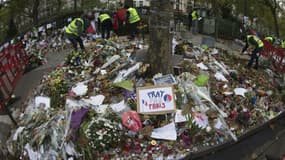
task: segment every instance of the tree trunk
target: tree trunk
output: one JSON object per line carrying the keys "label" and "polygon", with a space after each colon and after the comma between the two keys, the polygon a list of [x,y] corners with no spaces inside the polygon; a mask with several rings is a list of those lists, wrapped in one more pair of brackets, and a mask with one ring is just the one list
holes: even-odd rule
{"label": "tree trunk", "polygon": [[247,0],[244,0],[243,4],[244,2],[244,16],[247,16]]}
{"label": "tree trunk", "polygon": [[265,0],[265,5],[267,5],[270,9],[273,17],[275,30],[276,36],[279,37],[279,29],[277,15],[277,7],[278,5],[276,0],[271,1],[267,0]]}
{"label": "tree trunk", "polygon": [[74,11],[77,11],[77,0],[74,0]]}
{"label": "tree trunk", "polygon": [[57,13],[60,13],[61,12],[62,4],[62,0],[57,0]]}
{"label": "tree trunk", "polygon": [[[86,6],[84,6],[85,1],[83,0],[81,0],[80,5],[81,9],[82,9]],[[88,7],[88,6],[87,5],[87,7]]]}
{"label": "tree trunk", "polygon": [[274,20],[275,32],[277,37],[279,38],[279,29],[277,17],[276,12],[274,12],[273,14],[272,12]]}
{"label": "tree trunk", "polygon": [[38,13],[39,3],[40,5],[39,0],[34,0],[34,2],[32,10],[32,14],[33,22],[34,26],[38,26]]}
{"label": "tree trunk", "polygon": [[150,41],[148,53],[148,59],[150,63],[150,67],[151,73],[152,75],[158,73],[168,74],[173,72],[171,61],[172,51],[172,40],[173,36],[170,32],[170,20],[173,20],[173,12],[172,5],[170,1],[162,0],[152,0],[151,2],[150,9],[149,28]]}
{"label": "tree trunk", "polygon": [[15,37],[18,33],[18,31],[14,20],[14,16],[11,16],[10,20],[9,21],[8,29],[6,37],[6,39],[9,39]]}

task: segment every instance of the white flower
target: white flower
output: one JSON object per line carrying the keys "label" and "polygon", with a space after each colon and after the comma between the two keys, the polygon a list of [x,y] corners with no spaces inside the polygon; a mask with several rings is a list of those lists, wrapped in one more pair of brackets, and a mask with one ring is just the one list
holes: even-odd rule
{"label": "white flower", "polygon": [[103,147],[105,147],[105,144],[101,142],[100,145]]}

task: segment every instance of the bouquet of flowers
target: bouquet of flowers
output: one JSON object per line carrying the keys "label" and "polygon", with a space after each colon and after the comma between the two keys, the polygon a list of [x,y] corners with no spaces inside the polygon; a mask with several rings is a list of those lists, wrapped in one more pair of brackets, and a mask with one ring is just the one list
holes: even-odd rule
{"label": "bouquet of flowers", "polygon": [[89,140],[88,145],[90,146],[97,151],[101,152],[109,148],[114,148],[121,141],[120,138],[121,138],[119,125],[117,122],[113,121],[110,120],[103,117],[98,117],[100,118],[94,117],[93,117],[91,121],[89,123],[84,133],[87,139]]}
{"label": "bouquet of flowers", "polygon": [[51,107],[57,108],[55,107],[60,107],[64,106],[65,100],[63,97],[68,91],[68,85],[63,78],[64,77],[57,77],[57,78],[49,80],[45,88],[45,94],[51,98]]}
{"label": "bouquet of flowers", "polygon": [[73,54],[69,54],[65,60],[65,64],[74,66],[78,66],[82,64],[85,59],[87,59],[86,54],[87,53],[75,51],[73,52],[71,53]]}
{"label": "bouquet of flowers", "polygon": [[81,125],[79,141],[83,141],[83,145],[81,142],[81,146],[84,146],[85,149],[82,150],[82,152],[86,152],[85,156],[89,155],[89,157],[91,157],[103,155],[102,152],[110,151],[110,149],[114,149],[118,147],[122,140],[122,131],[121,120],[111,108],[107,108],[105,112],[101,115],[97,114],[92,114],[93,116],[91,117],[89,112],[88,116]]}

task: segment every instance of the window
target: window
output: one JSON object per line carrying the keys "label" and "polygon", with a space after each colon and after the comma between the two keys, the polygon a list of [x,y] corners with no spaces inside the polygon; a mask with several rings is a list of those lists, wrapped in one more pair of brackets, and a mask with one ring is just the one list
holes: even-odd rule
{"label": "window", "polygon": [[139,6],[142,7],[143,5],[143,1],[139,1]]}
{"label": "window", "polygon": [[139,7],[139,1],[134,1],[135,6],[138,7]]}
{"label": "window", "polygon": [[176,10],[179,10],[180,8],[180,0],[177,0],[176,3]]}

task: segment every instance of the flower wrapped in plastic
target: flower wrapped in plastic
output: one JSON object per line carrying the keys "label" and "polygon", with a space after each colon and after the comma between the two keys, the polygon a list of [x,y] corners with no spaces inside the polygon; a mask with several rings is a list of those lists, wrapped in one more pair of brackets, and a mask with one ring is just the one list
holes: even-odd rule
{"label": "flower wrapped in plastic", "polygon": [[86,118],[85,119],[81,125],[80,131],[80,134],[77,140],[79,146],[81,150],[84,145],[84,149],[80,151],[88,153],[84,155],[89,155],[90,159],[92,157],[97,157],[101,155],[102,155],[103,150],[105,152],[117,148],[120,144],[122,140],[122,127],[120,122],[120,118],[114,112],[111,108],[107,108],[105,112],[101,115],[96,114],[92,114],[92,111],[88,113],[88,117]]}

